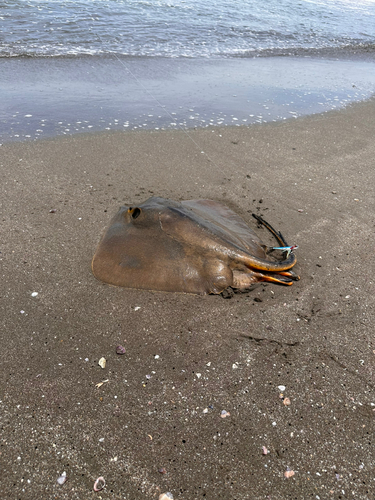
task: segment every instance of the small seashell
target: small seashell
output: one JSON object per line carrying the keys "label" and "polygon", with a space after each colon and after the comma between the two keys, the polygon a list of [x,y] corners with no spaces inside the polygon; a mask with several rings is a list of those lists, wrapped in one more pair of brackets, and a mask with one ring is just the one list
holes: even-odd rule
{"label": "small seashell", "polygon": [[34,297],[38,296],[38,292],[33,292],[32,291],[31,296]]}
{"label": "small seashell", "polygon": [[103,477],[99,477],[95,482],[93,488],[94,491],[96,492],[100,491],[105,488],[106,483]]}
{"label": "small seashell", "polygon": [[63,485],[66,481],[67,477],[67,475],[65,471],[61,474],[62,475],[58,477],[57,482],[59,485]]}
{"label": "small seashell", "polygon": [[267,455],[269,453],[267,448],[264,446],[262,446],[262,453],[263,455]]}
{"label": "small seashell", "polygon": [[48,213],[56,213],[57,209],[52,209],[48,211],[50,212]]}
{"label": "small seashell", "polygon": [[168,492],[164,493],[160,495],[158,500],[173,500],[173,496],[172,493]]}
{"label": "small seashell", "polygon": [[163,467],[159,469],[159,473],[164,474],[168,473],[167,472],[167,470]]}
{"label": "small seashell", "polygon": [[278,388],[280,391],[280,392],[284,392],[286,388],[284,385],[279,385]]}
{"label": "small seashell", "polygon": [[102,359],[101,357],[98,363],[101,368],[104,369],[106,365],[106,360],[103,356]]}
{"label": "small seashell", "polygon": [[287,397],[285,397],[283,401],[283,403],[285,406],[289,406],[291,403],[290,399]]}
{"label": "small seashell", "polygon": [[230,413],[225,410],[222,410],[221,413],[221,418],[225,418],[231,415],[230,414]]}
{"label": "small seashell", "polygon": [[116,353],[120,355],[126,354],[124,353],[126,352],[124,347],[122,345],[118,345],[116,348]]}
{"label": "small seashell", "polygon": [[105,379],[107,380],[103,380],[103,381],[96,384],[95,385],[96,388],[100,388],[103,384],[109,382],[109,379]]}

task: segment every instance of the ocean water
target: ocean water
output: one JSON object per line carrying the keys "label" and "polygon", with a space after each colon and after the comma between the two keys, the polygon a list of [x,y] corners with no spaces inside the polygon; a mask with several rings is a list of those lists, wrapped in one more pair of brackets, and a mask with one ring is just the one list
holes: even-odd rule
{"label": "ocean water", "polygon": [[325,49],[362,49],[373,51],[375,47],[375,0],[216,0],[212,2],[203,0],[6,0],[0,3],[0,57],[29,56],[95,55],[112,54],[131,56],[194,57],[250,57],[262,55],[298,54]]}
{"label": "ocean water", "polygon": [[375,0],[216,0],[212,2],[196,0],[3,0],[0,4],[0,142],[12,140],[33,140],[56,135],[109,130],[163,129],[245,125],[296,118],[304,115],[337,109],[372,96],[375,92]]}

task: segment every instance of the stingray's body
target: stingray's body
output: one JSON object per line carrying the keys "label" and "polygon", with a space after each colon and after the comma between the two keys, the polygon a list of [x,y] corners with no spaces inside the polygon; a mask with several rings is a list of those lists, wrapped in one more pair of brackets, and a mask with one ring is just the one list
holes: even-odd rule
{"label": "stingray's body", "polygon": [[[298,278],[293,272],[289,271],[297,261],[292,251],[284,261],[272,261],[267,254],[267,248],[257,236],[235,212],[217,202],[209,200],[195,200],[178,202],[158,197],[153,197],[136,207],[122,207],[112,220],[101,240],[92,261],[92,272],[97,279],[110,284],[130,288],[203,294],[217,294],[230,287],[244,291],[257,281],[270,281],[287,284]],[[286,242],[281,235],[265,222],[257,218],[269,228],[281,244],[286,246]]]}

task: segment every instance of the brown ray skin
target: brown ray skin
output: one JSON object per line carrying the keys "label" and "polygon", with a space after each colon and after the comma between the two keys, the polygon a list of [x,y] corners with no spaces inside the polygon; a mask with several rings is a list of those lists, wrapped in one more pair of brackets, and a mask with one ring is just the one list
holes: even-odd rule
{"label": "brown ray skin", "polygon": [[112,220],[101,240],[92,261],[92,270],[95,277],[101,281],[114,285],[130,288],[203,294],[210,293],[220,293],[229,286],[245,290],[253,283],[259,281],[270,281],[286,284],[291,284],[290,278],[276,274],[287,271],[295,265],[297,259],[292,252],[285,261],[276,262],[268,260],[265,250],[265,246],[257,236],[235,212],[217,202],[210,200],[196,200],[177,202],[162,198],[154,197],[135,207],[122,207]]}

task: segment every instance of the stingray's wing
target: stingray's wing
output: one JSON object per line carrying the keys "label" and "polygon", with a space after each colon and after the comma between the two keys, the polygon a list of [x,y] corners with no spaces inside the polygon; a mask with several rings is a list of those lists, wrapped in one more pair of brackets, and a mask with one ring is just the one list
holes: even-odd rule
{"label": "stingray's wing", "polygon": [[[204,294],[222,290],[232,283],[232,275],[230,269],[222,269],[208,260],[196,249],[192,250],[189,240],[189,232],[186,241],[182,241],[169,235],[160,225],[160,213],[164,210],[160,203],[156,209],[156,216],[147,221],[147,224],[142,224],[141,215],[134,221],[125,216],[127,212],[125,207],[119,211],[104,234],[99,244],[92,261],[92,270],[95,277],[104,282],[114,285],[130,288],[153,290]],[[183,220],[183,215],[174,215],[174,225]],[[144,209],[144,212],[152,210],[149,203],[146,208],[141,205],[136,210]]]}
{"label": "stingray's wing", "polygon": [[197,200],[183,201],[182,205],[191,210],[200,217],[212,224],[212,231],[216,225],[216,229],[222,238],[230,244],[235,245],[244,251],[260,258],[265,258],[265,254],[263,248],[263,243],[253,230],[247,225],[243,219],[232,210],[224,205],[212,200]]}

